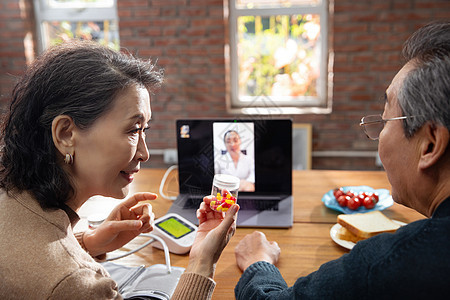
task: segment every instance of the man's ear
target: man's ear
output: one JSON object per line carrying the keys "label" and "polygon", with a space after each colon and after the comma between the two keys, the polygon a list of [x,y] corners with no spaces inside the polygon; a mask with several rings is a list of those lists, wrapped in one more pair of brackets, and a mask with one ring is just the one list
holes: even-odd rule
{"label": "man's ear", "polygon": [[424,169],[428,168],[434,165],[445,155],[449,142],[449,130],[444,126],[430,123],[426,123],[423,127],[421,131],[422,139],[420,147],[420,151],[419,168]]}
{"label": "man's ear", "polygon": [[52,135],[53,141],[55,146],[62,155],[70,154],[73,155],[73,151],[74,141],[73,139],[74,135],[74,130],[76,127],[71,117],[66,115],[59,115],[53,120],[52,125]]}

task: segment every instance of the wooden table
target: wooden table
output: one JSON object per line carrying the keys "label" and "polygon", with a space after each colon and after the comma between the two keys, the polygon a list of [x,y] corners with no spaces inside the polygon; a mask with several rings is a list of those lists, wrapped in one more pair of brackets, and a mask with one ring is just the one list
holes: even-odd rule
{"label": "wooden table", "polygon": [[[318,269],[320,265],[328,261],[335,259],[349,251],[334,243],[330,237],[330,228],[335,224],[338,213],[324,206],[321,200],[323,194],[336,187],[356,185],[367,185],[376,189],[381,188],[391,189],[384,171],[331,171],[307,170],[307,171],[293,171],[294,221],[293,227],[288,229],[257,229],[265,233],[268,239],[277,241],[281,249],[281,255],[278,268],[289,286],[293,284],[298,277],[304,276]],[[218,263],[215,278],[217,285],[212,299],[234,299],[234,288],[242,274],[236,265],[234,255],[234,248],[243,237],[255,230],[250,228],[238,228],[235,235],[225,249]],[[159,186],[165,170],[153,169],[142,169],[135,177],[130,189],[131,192],[148,191],[159,193]],[[160,263],[164,263],[164,256],[162,251],[149,246],[136,253],[116,261],[120,263],[135,266],[144,264],[148,265]],[[408,223],[425,217],[411,209],[395,204],[383,212],[390,218]],[[151,202],[156,217],[163,216],[169,209],[172,201],[161,197]],[[174,171],[168,177],[163,192],[170,196],[174,196],[178,193],[176,172]],[[186,267],[188,262],[188,255],[179,255],[171,254],[171,264],[175,266]],[[140,237],[126,245],[122,250],[133,249],[145,242],[146,238]]]}

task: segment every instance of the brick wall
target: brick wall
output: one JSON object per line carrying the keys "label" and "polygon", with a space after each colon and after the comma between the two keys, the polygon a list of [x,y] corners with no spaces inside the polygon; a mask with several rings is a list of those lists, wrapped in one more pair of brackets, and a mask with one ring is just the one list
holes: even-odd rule
{"label": "brick wall", "polygon": [[[121,46],[142,57],[157,59],[159,65],[165,69],[166,78],[165,85],[152,99],[153,123],[148,139],[150,149],[176,148],[174,119],[193,117],[234,117],[226,112],[225,97],[226,88],[225,75],[224,42],[226,38],[226,28],[223,17],[223,0],[118,0],[118,6]],[[450,19],[450,0],[334,0],[334,13],[330,21],[331,44],[335,53],[334,62],[333,113],[325,115],[290,115],[295,122],[313,124],[313,153],[328,151],[376,151],[377,143],[366,138],[359,128],[358,122],[363,115],[382,112],[383,104],[379,99],[403,63],[400,53],[402,43],[417,28],[431,21],[439,19]],[[1,0],[0,5],[0,99],[5,104],[15,75],[20,74],[26,63],[26,59],[33,59],[34,24],[30,13],[31,0]],[[325,157],[317,155],[313,159],[313,169],[377,169],[374,157]],[[163,166],[160,157],[153,157],[149,166]]]}
{"label": "brick wall", "polygon": [[33,59],[33,39],[34,23],[31,2],[15,0],[1,0],[0,3],[0,105],[0,110],[4,109],[10,92],[17,76],[21,74],[26,66],[27,60]]}

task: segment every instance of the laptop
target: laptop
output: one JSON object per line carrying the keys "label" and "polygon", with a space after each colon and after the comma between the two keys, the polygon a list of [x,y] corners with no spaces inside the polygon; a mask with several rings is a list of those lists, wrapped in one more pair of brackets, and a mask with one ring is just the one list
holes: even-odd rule
{"label": "laptop", "polygon": [[[237,221],[237,227],[254,227],[285,228],[292,227],[293,221],[292,172],[292,120],[288,119],[185,119],[176,121],[177,139],[179,194],[169,210],[172,213],[177,213],[197,225],[196,211],[205,196],[211,194],[213,178],[216,173],[227,173],[240,177],[241,181],[237,202],[240,206]],[[234,161],[237,152],[240,160]],[[235,146],[240,143],[240,149]]]}

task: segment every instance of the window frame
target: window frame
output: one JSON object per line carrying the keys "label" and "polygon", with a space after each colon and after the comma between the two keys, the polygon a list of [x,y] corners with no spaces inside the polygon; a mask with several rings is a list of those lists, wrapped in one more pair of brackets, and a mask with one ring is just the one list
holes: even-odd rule
{"label": "window frame", "polygon": [[[320,114],[331,113],[332,79],[332,53],[328,47],[329,34],[329,5],[332,6],[332,0],[321,0],[319,5],[300,5],[288,7],[271,8],[267,7],[257,8],[237,8],[236,0],[228,0],[229,4],[228,6],[229,10],[224,13],[228,20],[229,39],[225,49],[227,64],[227,110],[232,113],[272,115],[277,114],[298,114],[315,113]],[[287,101],[279,102],[271,100],[271,96],[255,96],[253,101],[240,101],[238,93],[238,81],[239,77],[237,47],[238,32],[237,31],[237,19],[242,16],[257,16],[292,15],[303,15],[305,14],[314,14],[319,15],[320,19],[321,52],[320,56],[320,74],[318,81],[318,97],[309,97],[299,103],[294,99]]]}
{"label": "window frame", "polygon": [[76,5],[64,7],[52,7],[46,3],[50,0],[33,0],[38,38],[38,52],[41,53],[46,49],[47,41],[44,26],[44,22],[59,21],[83,22],[92,21],[100,21],[109,20],[114,21],[118,24],[119,20],[117,10],[117,0],[111,0],[112,4],[111,6],[95,6],[87,4],[84,7],[80,2]]}

